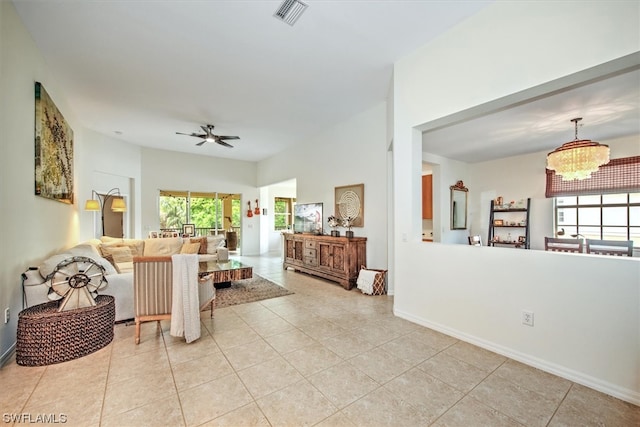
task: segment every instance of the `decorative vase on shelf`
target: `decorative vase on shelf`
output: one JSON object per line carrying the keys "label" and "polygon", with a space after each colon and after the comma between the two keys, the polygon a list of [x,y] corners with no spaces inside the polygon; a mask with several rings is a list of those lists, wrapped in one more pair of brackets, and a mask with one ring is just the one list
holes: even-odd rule
{"label": "decorative vase on shelf", "polygon": [[345,236],[348,238],[353,238],[354,236],[354,232],[350,230],[349,230],[345,232]]}

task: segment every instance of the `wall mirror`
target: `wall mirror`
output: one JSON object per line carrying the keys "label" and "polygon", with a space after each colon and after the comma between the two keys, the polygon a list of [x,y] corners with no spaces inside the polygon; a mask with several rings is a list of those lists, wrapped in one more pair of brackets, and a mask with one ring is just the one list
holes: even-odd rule
{"label": "wall mirror", "polygon": [[461,230],[467,228],[467,201],[468,189],[464,186],[463,181],[458,181],[454,186],[450,186],[451,194],[451,205],[450,209],[451,221],[451,230]]}

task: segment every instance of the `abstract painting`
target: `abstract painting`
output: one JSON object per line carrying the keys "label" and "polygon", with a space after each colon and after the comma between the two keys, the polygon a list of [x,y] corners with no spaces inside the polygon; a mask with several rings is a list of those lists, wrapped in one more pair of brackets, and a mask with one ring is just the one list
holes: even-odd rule
{"label": "abstract painting", "polygon": [[43,197],[52,199],[69,204],[73,204],[74,198],[73,142],[73,132],[45,90],[41,83],[35,82],[35,194]]}
{"label": "abstract painting", "polygon": [[355,227],[364,227],[364,184],[357,184],[347,186],[335,187],[335,214],[340,218],[345,219],[349,217],[353,219],[352,226]]}

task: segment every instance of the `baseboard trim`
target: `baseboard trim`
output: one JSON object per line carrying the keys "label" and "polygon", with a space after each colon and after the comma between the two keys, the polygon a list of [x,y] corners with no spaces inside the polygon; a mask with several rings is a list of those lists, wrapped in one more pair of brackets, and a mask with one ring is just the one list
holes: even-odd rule
{"label": "baseboard trim", "polygon": [[394,309],[394,315],[417,324],[421,325],[461,340],[541,370],[558,376],[579,384],[612,396],[633,404],[640,406],[640,393],[602,380],[551,362],[541,359],[532,356],[459,331],[412,315],[403,311]]}
{"label": "baseboard trim", "polygon": [[16,348],[16,342],[14,342],[5,352],[1,357],[0,355],[0,367],[2,367],[12,358]]}

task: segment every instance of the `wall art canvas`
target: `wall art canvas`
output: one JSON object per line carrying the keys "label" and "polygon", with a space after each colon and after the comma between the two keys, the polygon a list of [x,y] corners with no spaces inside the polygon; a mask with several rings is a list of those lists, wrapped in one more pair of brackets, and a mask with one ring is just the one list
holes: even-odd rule
{"label": "wall art canvas", "polygon": [[355,184],[357,185],[352,185],[337,187],[335,189],[335,215],[342,219],[349,217],[355,219],[352,223],[353,227],[364,227],[364,184]]}
{"label": "wall art canvas", "polygon": [[58,109],[49,96],[41,83],[35,82],[35,194],[47,198],[70,204],[74,202],[73,137],[73,132]]}

